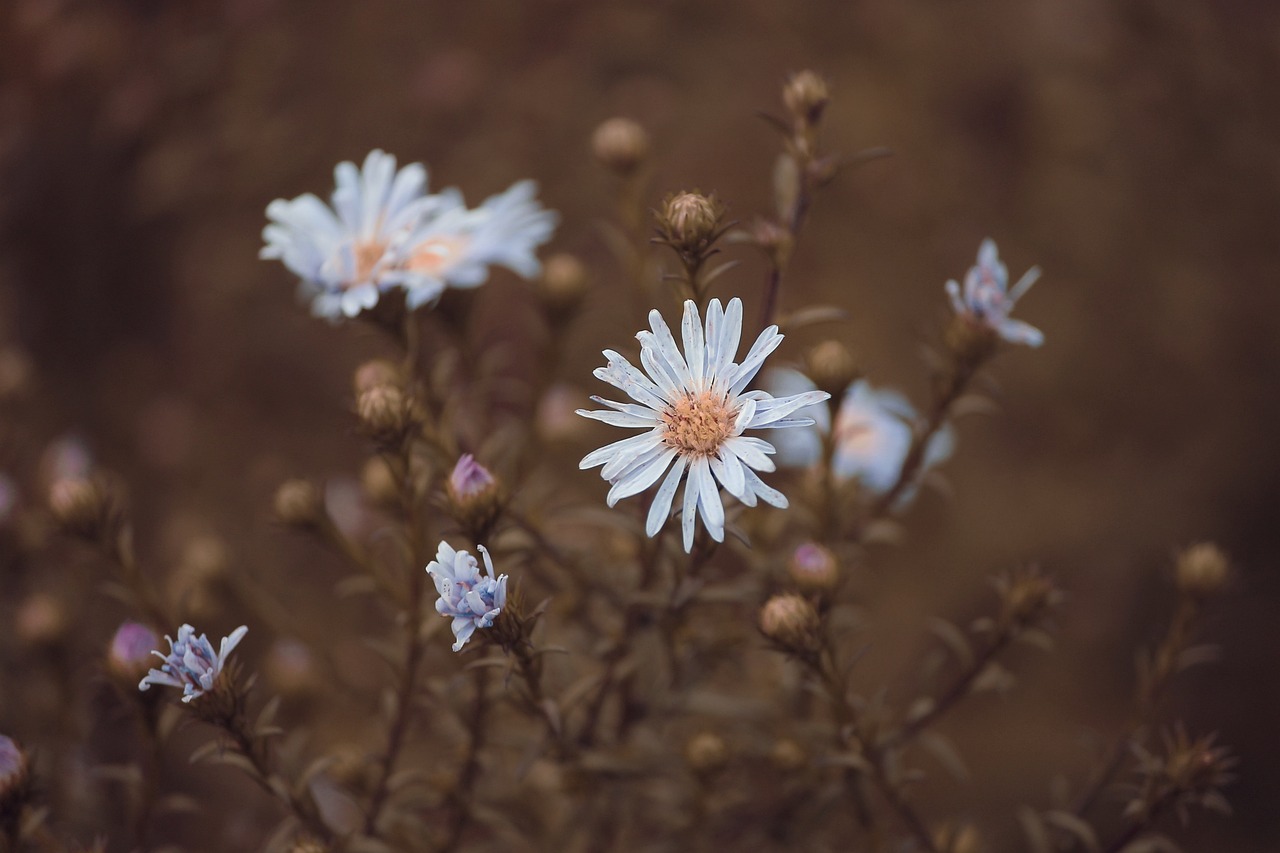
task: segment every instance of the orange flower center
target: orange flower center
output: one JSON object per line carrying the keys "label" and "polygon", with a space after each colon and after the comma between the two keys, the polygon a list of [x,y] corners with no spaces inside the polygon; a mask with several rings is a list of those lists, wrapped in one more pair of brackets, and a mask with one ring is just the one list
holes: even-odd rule
{"label": "orange flower center", "polygon": [[358,243],[354,246],[354,252],[356,269],[352,284],[358,284],[368,281],[372,276],[374,270],[384,255],[387,244],[374,240]]}
{"label": "orange flower center", "polygon": [[706,392],[686,396],[669,405],[660,416],[666,428],[663,437],[664,442],[684,455],[707,456],[714,454],[732,434],[735,415],[721,398]]}
{"label": "orange flower center", "polygon": [[407,268],[414,272],[431,275],[438,275],[454,263],[467,247],[469,240],[461,236],[439,236],[425,240],[415,251],[407,263]]}

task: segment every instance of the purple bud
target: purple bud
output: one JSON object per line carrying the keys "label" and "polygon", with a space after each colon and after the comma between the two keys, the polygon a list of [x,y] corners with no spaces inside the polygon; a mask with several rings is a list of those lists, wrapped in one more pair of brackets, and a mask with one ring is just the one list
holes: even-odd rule
{"label": "purple bud", "polygon": [[4,799],[25,783],[28,768],[26,755],[12,739],[0,734],[0,800]]}
{"label": "purple bud", "polygon": [[125,622],[120,626],[112,639],[108,654],[107,662],[109,670],[128,681],[136,681],[144,676],[155,659],[153,652],[159,645],[159,639],[155,632],[145,625],[137,622]]}
{"label": "purple bud", "polygon": [[475,460],[472,454],[464,454],[459,459],[449,478],[449,488],[455,500],[464,501],[472,499],[482,494],[494,486],[496,481],[492,474]]}

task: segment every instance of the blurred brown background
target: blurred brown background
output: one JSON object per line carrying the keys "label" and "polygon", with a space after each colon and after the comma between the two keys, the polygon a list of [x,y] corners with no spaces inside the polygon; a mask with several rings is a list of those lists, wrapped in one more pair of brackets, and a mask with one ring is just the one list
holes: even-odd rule
{"label": "blurred brown background", "polygon": [[[1241,571],[1210,632],[1224,647],[1224,663],[1188,674],[1172,707],[1195,731],[1218,730],[1242,757],[1234,820],[1198,818],[1187,850],[1273,851],[1280,835],[1273,806],[1280,791],[1280,646],[1273,640],[1280,485],[1280,336],[1280,6],[1258,0],[1044,0],[1034,3],[858,2],[446,2],[5,0],[0,12],[0,342],[25,348],[37,367],[26,424],[34,439],[78,432],[102,463],[127,476],[138,509],[141,549],[157,566],[172,563],[193,532],[223,536],[238,569],[252,573],[305,615],[339,575],[337,567],[269,524],[270,494],[284,476],[349,474],[361,456],[348,416],[350,368],[380,347],[370,333],[310,320],[284,268],[256,260],[265,203],[278,196],[329,192],[332,165],[378,147],[430,166],[433,186],[460,185],[472,202],[530,175],[564,220],[553,248],[579,253],[592,267],[596,290],[573,340],[566,375],[588,390],[601,346],[624,346],[641,322],[640,306],[610,297],[622,279],[596,227],[610,212],[610,183],[588,151],[592,127],[618,113],[639,119],[654,135],[658,193],[691,186],[716,191],[739,219],[765,209],[776,138],[753,112],[774,109],[785,73],[810,66],[830,76],[834,98],[824,139],[831,150],[887,145],[895,154],[842,176],[817,201],[783,303],[832,302],[850,309],[848,323],[803,335],[837,333],[853,344],[873,379],[926,398],[920,344],[935,337],[947,311],[942,282],[965,271],[984,235],[996,238],[1014,276],[1038,262],[1046,273],[1017,311],[1048,336],[1043,350],[1010,352],[995,365],[1001,412],[961,424],[958,456],[945,467],[955,496],[926,495],[909,517],[910,543],[875,554],[874,647],[864,674],[869,684],[920,656],[927,616],[971,617],[990,600],[978,579],[1023,560],[1040,561],[1071,593],[1056,654],[1023,656],[1017,692],[965,708],[949,723],[984,793],[938,781],[930,810],[956,810],[1008,835],[1017,803],[1043,805],[1056,767],[1079,777],[1089,731],[1112,732],[1124,719],[1132,683],[1132,649],[1158,637],[1173,596],[1167,579],[1174,548],[1207,537],[1221,542]],[[533,305],[523,284],[501,273],[480,296],[482,329]],[[758,257],[740,248],[744,264],[716,287],[755,302],[763,275]],[[584,474],[583,495],[599,501],[604,492]]]}

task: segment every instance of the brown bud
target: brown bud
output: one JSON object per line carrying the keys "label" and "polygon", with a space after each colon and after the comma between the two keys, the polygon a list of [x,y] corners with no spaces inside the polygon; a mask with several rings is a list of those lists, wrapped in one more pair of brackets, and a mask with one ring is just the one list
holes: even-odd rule
{"label": "brown bud", "polygon": [[1176,568],[1176,583],[1179,591],[1197,599],[1204,599],[1210,597],[1220,591],[1230,578],[1230,564],[1225,554],[1214,543],[1199,543],[1184,550],[1178,557]]}
{"label": "brown bud", "polygon": [[413,424],[413,414],[411,400],[398,388],[391,385],[379,385],[362,392],[357,401],[356,412],[366,433],[377,443],[389,446],[398,445],[408,433]]}
{"label": "brown bud", "polygon": [[385,507],[398,506],[401,498],[399,485],[396,477],[385,459],[380,456],[373,456],[367,460],[362,469],[361,478],[362,486],[366,494],[373,503]]}
{"label": "brown bud", "polygon": [[34,647],[49,647],[60,643],[66,635],[68,621],[65,609],[59,600],[45,593],[36,593],[23,600],[14,617],[15,634],[21,643]]}
{"label": "brown bud", "polygon": [[1062,601],[1062,593],[1051,579],[1034,567],[1013,570],[995,581],[996,587],[1002,599],[1002,620],[1005,625],[1022,629],[1037,623]]}
{"label": "brown bud", "polygon": [[799,654],[812,654],[821,647],[819,615],[813,604],[799,594],[787,593],[774,596],[767,601],[760,613],[759,625],[763,634],[787,650]]}
{"label": "brown bud", "polygon": [[787,109],[798,122],[809,125],[818,124],[830,98],[828,85],[825,79],[814,71],[805,70],[793,74],[787,79],[783,89],[783,102]]}
{"label": "brown bud", "polygon": [[704,252],[716,237],[724,209],[714,196],[705,196],[695,191],[677,193],[667,196],[658,217],[658,227],[663,238],[679,251],[692,254]]}
{"label": "brown bud", "polygon": [[403,380],[400,370],[389,361],[382,359],[373,359],[361,365],[354,373],[353,382],[354,391],[357,398],[373,388],[384,386],[401,387]]}
{"label": "brown bud", "polygon": [[50,489],[49,505],[55,519],[67,533],[93,540],[104,538],[111,534],[120,520],[119,497],[114,488],[103,478],[66,478],[56,481]]}
{"label": "brown bud", "polygon": [[543,272],[539,285],[539,294],[553,315],[561,316],[573,310],[580,302],[587,289],[587,275],[586,268],[578,258],[568,253],[557,253],[547,258],[543,265]]}
{"label": "brown bud", "polygon": [[648,155],[649,147],[648,136],[643,127],[633,120],[619,117],[606,120],[595,129],[592,138],[593,153],[599,162],[612,171],[622,176],[630,175],[639,167]]}
{"label": "brown bud", "polygon": [[696,735],[687,742],[685,748],[685,759],[692,770],[701,775],[711,775],[721,770],[727,765],[729,758],[728,746],[722,737],[712,732],[703,732]]}
{"label": "brown bud", "polygon": [[806,355],[806,372],[818,388],[830,394],[833,400],[839,401],[845,391],[859,376],[858,364],[853,354],[842,342],[835,340],[826,340],[811,348]]}
{"label": "brown bud", "polygon": [[323,498],[318,488],[311,482],[299,479],[294,479],[283,482],[277,490],[274,500],[274,508],[277,518],[284,523],[298,527],[310,527],[319,523],[323,518],[325,512]]}
{"label": "brown bud", "polygon": [[789,738],[783,738],[776,742],[770,752],[770,760],[774,767],[783,772],[794,772],[803,768],[808,762],[808,756],[804,750],[796,741]]}
{"label": "brown bud", "polygon": [[835,554],[829,549],[816,543],[808,542],[797,547],[788,563],[788,574],[793,582],[802,592],[810,594],[825,594],[831,592],[839,581],[839,567]]}

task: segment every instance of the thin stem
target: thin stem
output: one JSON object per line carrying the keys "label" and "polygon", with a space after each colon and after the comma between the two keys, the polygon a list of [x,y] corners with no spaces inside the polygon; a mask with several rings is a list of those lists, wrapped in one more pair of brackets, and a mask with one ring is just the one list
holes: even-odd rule
{"label": "thin stem", "polygon": [[467,752],[456,783],[450,795],[453,806],[453,816],[450,823],[448,836],[440,848],[441,853],[447,853],[457,847],[470,820],[471,814],[469,805],[471,792],[479,775],[480,768],[479,757],[485,744],[486,724],[490,706],[487,695],[488,671],[486,667],[476,667],[475,672],[475,692],[474,703],[468,720],[469,740]]}

